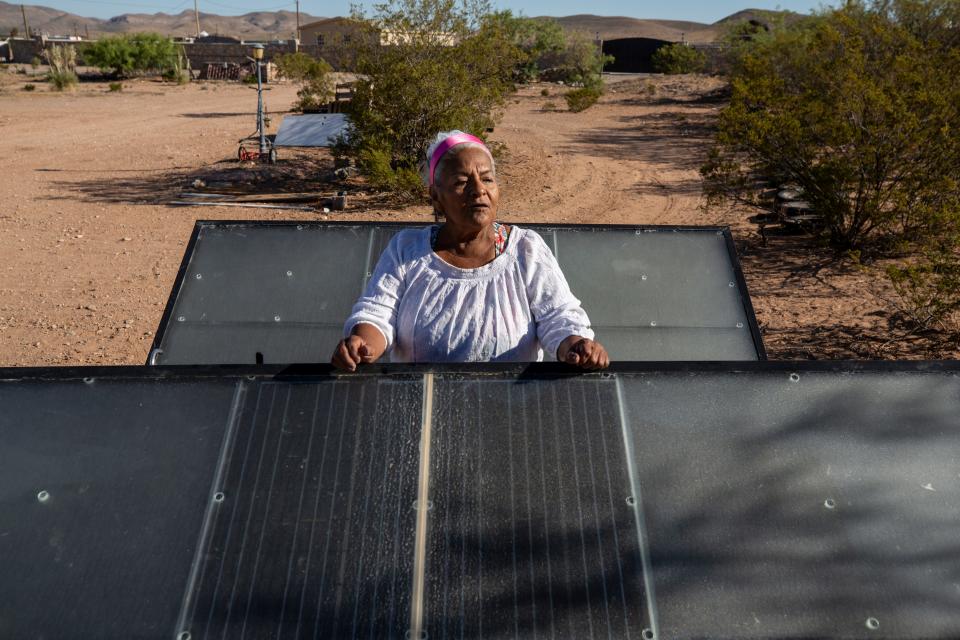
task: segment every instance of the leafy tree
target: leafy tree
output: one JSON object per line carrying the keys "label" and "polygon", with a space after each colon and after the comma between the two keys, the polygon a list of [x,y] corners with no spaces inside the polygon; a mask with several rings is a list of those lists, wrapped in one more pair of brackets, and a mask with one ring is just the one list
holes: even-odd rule
{"label": "leafy tree", "polygon": [[560,23],[551,18],[531,18],[523,16],[514,16],[511,11],[507,10],[486,15],[484,20],[489,26],[494,26],[504,34],[507,40],[514,44],[519,50],[520,55],[515,70],[515,78],[522,83],[538,80],[542,72],[554,65],[566,48],[567,42],[566,35]]}
{"label": "leafy tree", "polygon": [[700,72],[705,68],[706,62],[705,54],[691,46],[681,43],[675,43],[661,47],[653,53],[651,60],[654,71],[667,74],[683,74]]}
{"label": "leafy tree", "polygon": [[418,177],[418,168],[428,144],[437,132],[456,128],[480,135],[498,119],[498,110],[513,87],[512,74],[522,54],[501,22],[483,19],[489,13],[485,4],[464,5],[454,0],[391,0],[378,6],[371,20],[358,13],[354,17],[364,25],[365,33],[357,43],[357,69],[360,78],[355,86],[353,99],[348,108],[351,121],[350,135],[335,148],[336,154],[355,156],[360,167],[375,186],[413,197],[422,197],[423,189]]}
{"label": "leafy tree", "polygon": [[733,73],[731,103],[720,115],[716,146],[703,170],[710,200],[731,199],[758,204],[760,188],[789,182],[799,185],[817,213],[823,217],[827,237],[835,247],[903,247],[905,243],[922,243],[957,228],[960,217],[960,58],[960,50],[949,43],[957,32],[936,8],[957,3],[878,0],[870,4],[851,1],[801,29],[784,30],[759,43],[739,60]]}
{"label": "leafy tree", "polygon": [[85,48],[83,54],[86,62],[105,71],[112,71],[116,77],[124,77],[136,73],[146,73],[151,72],[162,73],[178,65],[178,48],[169,38],[155,33],[138,33],[104,38],[92,43]]}
{"label": "leafy tree", "polygon": [[613,62],[614,57],[603,54],[597,42],[580,32],[567,33],[564,49],[555,59],[553,68],[547,74],[553,79],[593,89],[602,93],[603,87],[601,76],[601,69],[607,64]]}
{"label": "leafy tree", "polygon": [[332,67],[325,61],[316,59],[303,53],[299,52],[280,56],[276,61],[277,69],[280,76],[302,84],[301,88],[298,92],[298,101],[292,107],[297,110],[306,111],[316,109],[330,101],[335,93],[331,77]]}

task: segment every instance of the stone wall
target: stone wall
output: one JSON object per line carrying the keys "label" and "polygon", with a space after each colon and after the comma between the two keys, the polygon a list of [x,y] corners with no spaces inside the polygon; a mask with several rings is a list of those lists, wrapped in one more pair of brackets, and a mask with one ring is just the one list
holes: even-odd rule
{"label": "stone wall", "polygon": [[43,44],[39,39],[11,38],[8,42],[7,46],[0,48],[0,60],[20,64],[30,64],[33,59],[38,57],[42,59]]}

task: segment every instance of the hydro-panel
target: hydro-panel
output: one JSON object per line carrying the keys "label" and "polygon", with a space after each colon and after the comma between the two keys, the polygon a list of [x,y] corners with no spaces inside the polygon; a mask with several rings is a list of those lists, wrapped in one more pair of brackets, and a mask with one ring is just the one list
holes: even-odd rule
{"label": "hydro-panel", "polygon": [[431,637],[960,638],[960,478],[960,369],[955,363],[633,363],[590,375],[554,366],[373,367],[351,376],[321,368],[123,368],[0,372],[0,551],[0,635],[12,637],[386,637],[401,638],[416,629]]}
{"label": "hydro-panel", "polygon": [[223,438],[229,427],[236,386],[232,381],[93,378],[84,379],[0,382],[0,638],[172,638],[196,551]]}
{"label": "hydro-panel", "polygon": [[[365,224],[198,222],[151,350],[149,364],[227,364],[327,362],[343,331],[343,324],[390,240],[403,224]],[[623,227],[530,225],[554,252],[574,294],[581,299],[598,337],[615,361],[687,360],[764,360],[762,341],[728,230],[710,227]]]}

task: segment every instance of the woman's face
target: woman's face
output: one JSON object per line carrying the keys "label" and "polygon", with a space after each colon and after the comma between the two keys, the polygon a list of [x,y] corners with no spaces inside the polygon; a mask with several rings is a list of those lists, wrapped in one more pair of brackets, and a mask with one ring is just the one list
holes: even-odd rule
{"label": "woman's face", "polygon": [[446,159],[437,181],[430,189],[431,199],[436,209],[446,217],[448,223],[464,228],[482,228],[490,225],[495,221],[499,199],[499,192],[491,159],[485,151],[477,147],[465,147],[456,152],[454,156]]}

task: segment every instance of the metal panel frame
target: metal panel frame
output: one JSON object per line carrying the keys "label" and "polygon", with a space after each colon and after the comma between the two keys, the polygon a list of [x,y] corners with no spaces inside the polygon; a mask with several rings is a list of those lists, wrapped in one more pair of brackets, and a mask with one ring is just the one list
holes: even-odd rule
{"label": "metal panel frame", "polygon": [[[772,373],[873,373],[960,374],[960,360],[939,361],[793,361],[617,362],[606,371],[586,373],[561,363],[465,364],[367,365],[355,373],[343,373],[328,365],[218,365],[67,367],[0,368],[0,384],[22,381],[56,381],[108,379],[115,380],[183,382],[193,380],[235,381],[239,384],[276,381],[301,382],[357,378],[366,379],[383,376],[409,376],[419,374],[464,374],[480,381],[508,377],[518,380],[533,379],[600,379],[623,375],[687,373],[757,374]],[[205,531],[200,531],[199,544],[205,544]]]}
{"label": "metal panel frame", "polygon": [[[256,227],[309,227],[327,228],[363,226],[398,229],[427,226],[428,223],[402,222],[341,221],[335,222],[259,221],[229,220],[197,220],[184,253],[172,288],[156,331],[145,364],[152,365],[155,354],[161,345],[180,294],[202,230],[206,227],[226,227],[233,226]],[[739,294],[751,336],[759,361],[766,361],[767,357],[760,330],[731,232],[728,226],[637,225],[622,225],[524,223],[523,227],[536,231],[561,229],[566,230],[604,231],[679,232],[685,231],[722,233],[727,251],[735,276]]]}
{"label": "metal panel frame", "polygon": [[960,373],[960,360],[861,361],[849,360],[821,361],[663,361],[613,362],[607,370],[588,373],[566,364],[554,362],[512,363],[395,364],[379,363],[361,366],[357,372],[348,373],[336,369],[330,364],[258,365],[163,365],[159,366],[125,365],[120,366],[0,368],[0,383],[40,380],[47,381],[106,378],[117,379],[146,379],[179,381],[202,378],[264,380],[283,380],[395,375],[415,375],[429,373],[455,373],[496,377],[510,375],[523,379],[541,378],[608,377],[614,374],[647,374],[688,372],[709,373],[802,373],[806,372],[853,373]]}

